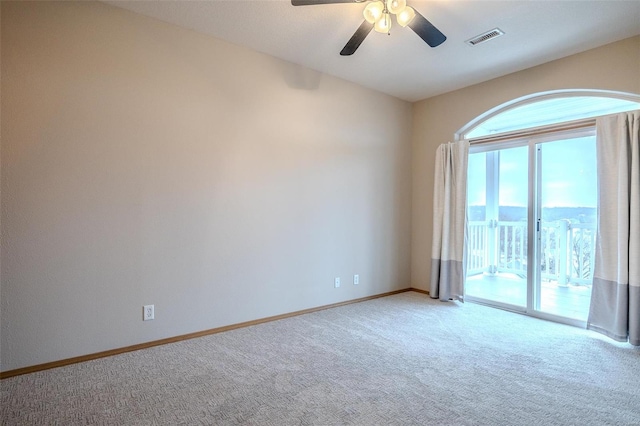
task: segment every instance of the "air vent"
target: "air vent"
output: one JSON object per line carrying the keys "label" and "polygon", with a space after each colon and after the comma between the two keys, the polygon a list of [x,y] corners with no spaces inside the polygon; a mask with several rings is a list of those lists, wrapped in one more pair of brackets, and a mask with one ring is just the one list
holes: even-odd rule
{"label": "air vent", "polygon": [[480,44],[498,37],[504,35],[504,32],[498,28],[496,28],[491,30],[474,37],[464,42],[468,44],[468,45],[473,46]]}

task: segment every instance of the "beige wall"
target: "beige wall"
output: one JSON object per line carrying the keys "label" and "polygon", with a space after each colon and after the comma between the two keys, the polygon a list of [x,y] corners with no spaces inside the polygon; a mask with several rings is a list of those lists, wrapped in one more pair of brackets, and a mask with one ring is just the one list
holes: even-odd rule
{"label": "beige wall", "polygon": [[[410,287],[411,181],[411,104],[202,35],[99,3],[2,3],[2,151],[1,367],[3,371]],[[142,322],[142,305],[155,304],[156,320]],[[342,288],[332,287],[335,276],[342,277]],[[355,273],[360,274],[360,286],[350,284]]]}
{"label": "beige wall", "polygon": [[413,173],[412,234],[412,287],[423,289],[429,288],[432,229],[433,165],[435,151],[438,145],[452,140],[456,132],[473,119],[486,111],[511,100],[531,94],[560,89],[594,89],[618,91],[640,94],[640,37],[635,37],[489,81],[435,97],[414,104],[412,143],[413,147],[412,169]]}

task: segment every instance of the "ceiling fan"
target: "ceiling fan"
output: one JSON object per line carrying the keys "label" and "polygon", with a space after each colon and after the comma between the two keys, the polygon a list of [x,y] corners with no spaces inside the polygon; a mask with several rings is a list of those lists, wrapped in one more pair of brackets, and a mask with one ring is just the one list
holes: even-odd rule
{"label": "ceiling fan", "polygon": [[373,28],[378,32],[389,34],[391,26],[391,14],[395,15],[397,23],[404,27],[408,26],[431,47],[435,47],[446,41],[446,36],[418,12],[406,5],[406,0],[386,0],[382,1],[356,0],[291,0],[292,6],[300,6],[345,3],[368,3],[363,12],[365,19],[341,51],[340,55],[345,56],[352,55],[358,48]]}

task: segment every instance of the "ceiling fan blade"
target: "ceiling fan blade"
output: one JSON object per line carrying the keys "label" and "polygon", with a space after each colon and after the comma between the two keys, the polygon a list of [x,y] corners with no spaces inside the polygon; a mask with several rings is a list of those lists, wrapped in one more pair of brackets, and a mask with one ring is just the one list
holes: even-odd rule
{"label": "ceiling fan blade", "polygon": [[446,36],[441,32],[431,23],[417,11],[415,11],[415,16],[408,25],[411,29],[431,47],[435,47],[446,41]]}
{"label": "ceiling fan blade", "polygon": [[291,4],[294,6],[298,6],[317,5],[326,4],[349,3],[359,3],[365,0],[356,1],[358,0],[291,0]]}
{"label": "ceiling fan blade", "polygon": [[374,25],[370,23],[365,20],[359,27],[341,51],[340,55],[344,56],[348,56],[353,54],[371,31]]}

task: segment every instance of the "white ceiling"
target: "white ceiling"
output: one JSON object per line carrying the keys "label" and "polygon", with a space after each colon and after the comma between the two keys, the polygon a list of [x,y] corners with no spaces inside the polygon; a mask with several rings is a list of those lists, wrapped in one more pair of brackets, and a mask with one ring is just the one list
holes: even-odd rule
{"label": "white ceiling", "polygon": [[[289,0],[128,1],[112,0],[107,3],[219,38],[240,45],[410,101],[419,100],[474,84],[606,44],[640,34],[640,1],[593,0],[587,1],[518,1],[407,0],[410,4],[447,36],[447,41],[435,48],[430,48],[409,28],[393,26],[390,36],[372,31],[353,56],[341,57],[339,52],[363,20],[362,16],[363,4],[336,4],[293,7]],[[463,41],[496,27],[504,31],[505,35],[473,48]]]}

